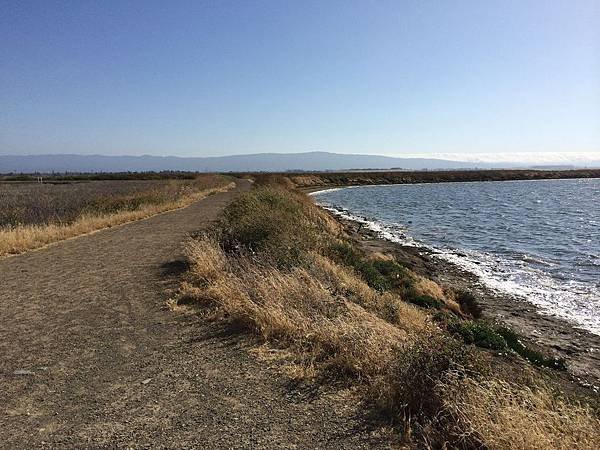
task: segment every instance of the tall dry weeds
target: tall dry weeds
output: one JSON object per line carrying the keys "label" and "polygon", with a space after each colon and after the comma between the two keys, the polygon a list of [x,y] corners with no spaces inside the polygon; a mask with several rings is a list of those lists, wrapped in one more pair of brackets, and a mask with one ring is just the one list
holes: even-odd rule
{"label": "tall dry weeds", "polygon": [[195,242],[187,249],[192,261],[190,275],[194,281],[195,290],[188,288],[183,294],[195,297],[198,301],[217,307],[224,317],[253,332],[264,340],[294,348],[300,365],[317,365],[320,373],[327,376],[347,375],[361,377],[370,377],[379,373],[385,367],[394,351],[406,341],[407,333],[370,313],[358,304],[330,290],[328,284],[304,268],[297,267],[290,270],[284,270],[271,266],[253,264],[253,260],[245,256],[235,257],[233,261],[229,260],[216,241],[206,237]]}
{"label": "tall dry weeds", "polygon": [[537,387],[520,386],[503,380],[491,379],[480,381],[469,378],[464,379],[450,378],[444,384],[445,391],[449,393],[444,402],[444,409],[453,416],[460,438],[475,436],[490,449],[521,449],[525,450],[544,449],[600,449],[600,419],[589,407],[569,401],[554,393],[551,387],[542,385]]}

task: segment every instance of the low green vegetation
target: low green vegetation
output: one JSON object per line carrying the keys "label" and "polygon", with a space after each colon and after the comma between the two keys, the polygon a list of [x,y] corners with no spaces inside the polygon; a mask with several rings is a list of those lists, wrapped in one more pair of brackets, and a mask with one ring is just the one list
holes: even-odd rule
{"label": "low green vegetation", "polygon": [[423,308],[432,309],[438,309],[442,308],[443,304],[441,301],[435,298],[428,295],[416,295],[407,298],[407,301]]}
{"label": "low green vegetation", "polygon": [[447,328],[450,332],[460,336],[466,344],[474,344],[479,347],[499,351],[511,351],[521,356],[536,366],[562,370],[567,370],[566,362],[561,359],[545,355],[539,351],[535,350],[523,343],[523,338],[513,331],[505,326],[492,325],[484,321],[462,321],[454,320],[449,322]]}
{"label": "low green vegetation", "polygon": [[536,350],[535,350],[523,343],[523,338],[509,328],[502,326],[495,327],[495,332],[504,338],[509,348],[536,366],[546,367],[563,371],[567,369],[567,363],[562,359],[548,356]]}
{"label": "low green vegetation", "polygon": [[501,351],[507,350],[508,346],[506,340],[485,322],[461,321],[454,321],[448,325],[448,330],[453,333],[460,335],[466,344],[476,344],[478,347]]}
{"label": "low green vegetation", "polygon": [[341,242],[333,245],[330,249],[329,254],[339,263],[353,268],[370,287],[380,292],[392,291],[399,294],[405,301],[423,308],[432,309],[441,309],[444,305],[442,301],[430,295],[420,294],[415,290],[416,278],[404,266],[395,261],[378,259],[368,259],[362,255],[348,242]]}

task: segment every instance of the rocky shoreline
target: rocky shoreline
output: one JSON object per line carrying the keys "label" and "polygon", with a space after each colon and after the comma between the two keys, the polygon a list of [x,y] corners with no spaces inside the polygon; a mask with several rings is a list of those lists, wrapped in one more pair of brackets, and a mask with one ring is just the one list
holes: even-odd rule
{"label": "rocky shoreline", "polygon": [[434,280],[444,287],[471,292],[477,299],[483,311],[483,319],[502,322],[524,337],[529,344],[550,355],[564,359],[568,366],[568,371],[560,376],[587,388],[597,395],[600,391],[600,336],[584,330],[578,329],[563,319],[540,313],[533,304],[515,296],[494,290],[482,283],[476,275],[450,262],[436,256],[435,251],[427,248],[406,245],[385,239],[377,232],[369,229],[360,222],[343,217],[336,216],[353,240],[367,252],[376,252],[393,255],[396,259],[418,273]]}

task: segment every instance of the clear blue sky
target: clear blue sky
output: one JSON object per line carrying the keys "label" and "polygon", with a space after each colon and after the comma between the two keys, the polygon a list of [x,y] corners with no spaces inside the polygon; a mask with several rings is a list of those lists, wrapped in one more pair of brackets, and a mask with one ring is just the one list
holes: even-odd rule
{"label": "clear blue sky", "polygon": [[458,152],[600,151],[600,4],[599,0],[405,1],[284,1],[199,1],[0,1],[0,154],[68,153],[210,155],[279,151],[283,152],[321,150],[350,153],[388,154]]}

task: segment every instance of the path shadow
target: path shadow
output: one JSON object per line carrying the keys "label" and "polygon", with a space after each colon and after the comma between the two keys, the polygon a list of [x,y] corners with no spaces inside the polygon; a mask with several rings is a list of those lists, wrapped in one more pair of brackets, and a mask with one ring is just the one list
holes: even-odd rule
{"label": "path shadow", "polygon": [[[348,417],[353,424],[349,427],[342,427],[338,430],[331,430],[333,441],[350,441],[356,436],[371,436],[370,440],[373,448],[383,448],[382,443],[388,448],[388,443],[400,444],[402,430],[391,422],[390,418],[382,415],[377,406],[371,401],[357,397],[359,404],[355,411],[349,413]],[[272,374],[269,378],[275,393],[279,393],[282,402],[288,402],[292,404],[308,404],[318,402],[323,398],[331,395],[336,396],[338,392],[353,387],[356,380],[332,377],[309,381],[288,378],[276,369],[277,365],[285,362],[269,361],[269,368],[264,372]],[[194,333],[186,339],[187,345],[203,344],[225,348],[234,348],[246,356],[248,351],[259,346],[263,342],[250,334],[246,328],[235,322],[206,321]],[[392,435],[380,436],[382,430],[392,430]],[[255,361],[260,365],[261,361]]]}
{"label": "path shadow", "polygon": [[179,259],[171,261],[164,263],[160,266],[160,272],[162,276],[177,276],[181,275],[187,271],[188,271],[190,267],[188,262],[183,259]]}

